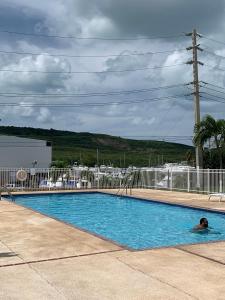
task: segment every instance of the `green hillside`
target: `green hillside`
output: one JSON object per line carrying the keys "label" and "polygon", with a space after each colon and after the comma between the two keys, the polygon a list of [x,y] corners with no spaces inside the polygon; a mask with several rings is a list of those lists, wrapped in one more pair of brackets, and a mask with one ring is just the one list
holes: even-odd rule
{"label": "green hillside", "polygon": [[76,162],[91,166],[96,164],[97,160],[97,148],[98,150],[99,164],[111,164],[122,167],[130,165],[141,166],[155,165],[164,162],[176,162],[186,160],[188,151],[193,151],[193,147],[181,144],[165,142],[127,139],[103,134],[94,134],[86,132],[79,133],[75,132],[65,131],[50,129],[51,130],[37,128],[6,126],[0,126],[0,134],[9,135],[14,135],[20,137],[33,138],[46,140],[52,142],[53,154],[53,160],[56,161],[58,166],[64,166],[71,163]]}

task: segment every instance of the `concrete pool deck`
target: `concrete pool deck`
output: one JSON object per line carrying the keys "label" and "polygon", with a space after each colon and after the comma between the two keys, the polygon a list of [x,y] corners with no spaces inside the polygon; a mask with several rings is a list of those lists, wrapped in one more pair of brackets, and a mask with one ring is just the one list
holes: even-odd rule
{"label": "concrete pool deck", "polygon": [[[181,246],[141,251],[130,251],[110,242],[18,205],[12,202],[0,201],[0,208],[0,299],[94,299],[98,300],[111,299],[169,299],[173,300],[180,299],[225,299],[225,242],[217,242],[202,244]],[[133,191],[133,196],[201,207],[225,211],[225,202],[209,202],[207,195],[192,194],[153,190],[137,189]],[[113,193],[113,189],[104,191]]]}

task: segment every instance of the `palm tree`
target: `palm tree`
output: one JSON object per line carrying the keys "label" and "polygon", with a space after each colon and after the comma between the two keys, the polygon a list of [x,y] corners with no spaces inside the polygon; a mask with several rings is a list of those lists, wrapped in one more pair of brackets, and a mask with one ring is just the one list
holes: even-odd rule
{"label": "palm tree", "polygon": [[220,166],[221,170],[223,165],[222,158],[222,151],[224,147],[225,143],[225,120],[221,119],[219,120],[215,120],[212,116],[208,115],[206,115],[202,120],[201,122],[195,125],[194,130],[194,136],[193,141],[194,145],[199,146],[203,149],[205,144],[208,142],[208,145],[209,151],[214,147],[215,147],[219,156]]}

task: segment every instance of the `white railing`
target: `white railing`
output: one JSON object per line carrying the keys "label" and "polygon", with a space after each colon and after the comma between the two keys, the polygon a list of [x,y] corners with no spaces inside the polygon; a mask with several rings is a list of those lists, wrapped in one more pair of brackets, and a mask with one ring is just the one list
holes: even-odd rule
{"label": "white railing", "polygon": [[[84,170],[79,170],[71,168],[60,169],[56,168],[49,168],[43,169],[35,168],[25,168],[21,169],[15,168],[0,168],[0,187],[5,187],[13,191],[28,190],[63,190],[86,189],[121,188],[125,185],[128,185],[128,182],[134,186],[138,187],[138,183],[136,179],[128,177],[131,173],[116,174],[118,175],[99,172],[93,172],[86,169]],[[23,176],[26,175],[23,181],[19,180],[22,179],[18,175],[21,170],[23,170]]]}
{"label": "white railing", "polygon": [[150,188],[180,191],[188,192],[213,193],[220,193],[225,192],[225,170],[211,169],[195,170],[197,169],[176,170],[170,169],[166,170],[160,169],[153,169],[141,172],[142,178],[141,180],[143,188]]}
{"label": "white railing", "polygon": [[0,187],[5,187],[11,191],[30,190],[63,190],[86,189],[121,189],[125,186],[128,188],[145,188],[160,189],[189,192],[212,193],[225,192],[225,170],[216,170],[206,169],[202,170],[190,169],[181,170],[173,169],[154,168],[148,169],[138,169],[131,171],[114,174],[113,172],[105,174],[91,171],[87,169],[83,170],[79,170],[71,168],[59,169],[54,168],[38,169],[39,168],[23,169],[27,172],[24,181],[19,181],[18,171],[22,169],[14,168],[0,168]]}

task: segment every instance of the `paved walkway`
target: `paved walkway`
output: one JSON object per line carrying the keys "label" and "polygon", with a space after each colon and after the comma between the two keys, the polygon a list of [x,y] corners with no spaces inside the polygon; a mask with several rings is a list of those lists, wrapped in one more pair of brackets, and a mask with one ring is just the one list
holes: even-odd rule
{"label": "paved walkway", "polygon": [[[142,251],[131,252],[107,241],[60,222],[19,206],[13,203],[2,201],[0,207],[0,299],[33,299],[88,299],[102,300],[107,299],[160,299],[164,300],[207,299],[225,299],[225,242],[221,242],[197,245],[182,246]],[[225,203],[208,202],[207,196],[181,193],[150,190],[134,190],[133,195],[151,199],[163,200],[202,207],[209,207],[215,209],[225,210]]]}

